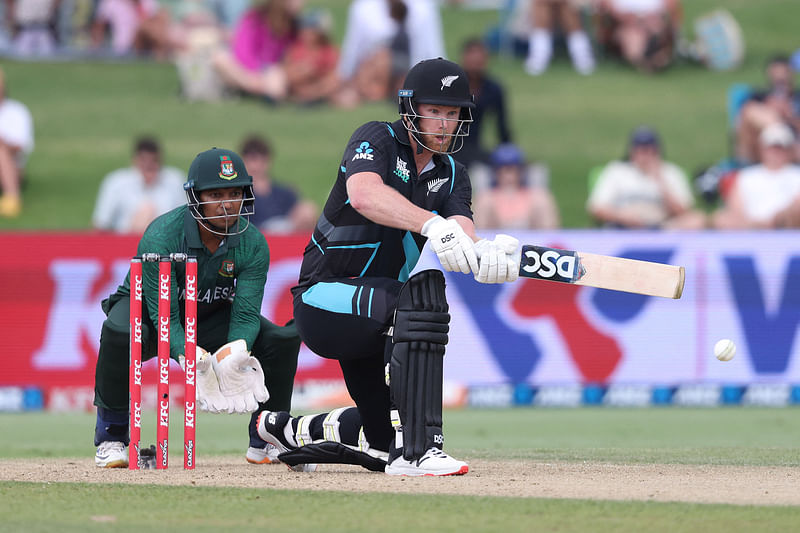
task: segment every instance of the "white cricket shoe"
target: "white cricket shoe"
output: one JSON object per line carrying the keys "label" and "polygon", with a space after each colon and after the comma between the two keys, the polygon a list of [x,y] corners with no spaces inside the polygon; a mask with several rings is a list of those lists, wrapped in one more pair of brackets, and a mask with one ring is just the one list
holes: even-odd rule
{"label": "white cricket shoe", "polygon": [[276,446],[268,442],[266,446],[259,448],[250,446],[247,451],[246,456],[247,462],[253,464],[274,464],[280,462],[278,456],[281,452]]}
{"label": "white cricket shoe", "polygon": [[97,467],[106,468],[126,468],[129,464],[128,450],[124,443],[117,441],[105,441],[99,445],[96,452],[95,461]]}
{"label": "white cricket shoe", "polygon": [[401,455],[388,464],[384,472],[389,475],[408,476],[435,476],[462,475],[468,473],[469,469],[467,463],[455,459],[436,447],[432,447],[418,460],[408,461]]}
{"label": "white cricket shoe", "polygon": [[[285,429],[292,419],[288,412],[273,412],[264,410],[260,413],[257,420],[257,432],[259,437],[276,448],[277,452],[276,456],[284,452],[298,448],[287,439]],[[318,465],[309,463],[310,464],[300,464],[293,466],[288,466],[291,470],[299,472],[311,472],[316,471]]]}

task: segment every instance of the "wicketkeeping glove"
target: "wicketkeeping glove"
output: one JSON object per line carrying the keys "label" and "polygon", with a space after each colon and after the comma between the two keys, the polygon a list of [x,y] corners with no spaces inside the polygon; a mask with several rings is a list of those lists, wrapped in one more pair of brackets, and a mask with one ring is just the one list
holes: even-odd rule
{"label": "wicketkeeping glove", "polygon": [[483,283],[501,283],[515,281],[519,274],[519,257],[518,252],[519,240],[509,235],[499,234],[493,240],[483,239],[475,243],[475,250],[479,260],[479,269],[475,274],[476,281]]}
{"label": "wicketkeeping glove", "polygon": [[478,272],[478,260],[474,248],[474,243],[455,220],[447,220],[437,215],[425,222],[421,230],[421,234],[429,239],[431,248],[436,254],[445,271],[455,271],[465,273]]}
{"label": "wicketkeeping glove", "polygon": [[244,340],[239,339],[223,345],[211,358],[211,362],[218,381],[221,394],[228,400],[228,413],[244,413],[257,411],[259,402],[265,402],[270,398],[264,382],[264,374],[260,364],[256,358],[251,356]]}
{"label": "wicketkeeping glove", "polygon": [[[228,401],[222,394],[219,388],[219,384],[211,362],[213,356],[197,345],[196,350],[196,398],[199,409],[206,412],[215,413],[228,412]],[[182,354],[179,358],[181,366],[185,372],[185,358]]]}

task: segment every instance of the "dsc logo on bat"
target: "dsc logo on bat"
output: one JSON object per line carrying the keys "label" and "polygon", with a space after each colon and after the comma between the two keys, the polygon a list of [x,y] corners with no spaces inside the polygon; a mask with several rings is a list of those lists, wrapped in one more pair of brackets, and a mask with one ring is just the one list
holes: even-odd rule
{"label": "dsc logo on bat", "polygon": [[564,281],[570,281],[575,279],[577,267],[577,260],[575,252],[535,246],[523,246],[522,253],[521,275],[545,279],[554,279]]}

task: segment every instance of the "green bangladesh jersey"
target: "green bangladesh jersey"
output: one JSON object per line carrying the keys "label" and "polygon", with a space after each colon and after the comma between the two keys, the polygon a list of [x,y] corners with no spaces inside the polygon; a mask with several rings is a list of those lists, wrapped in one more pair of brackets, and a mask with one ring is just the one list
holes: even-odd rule
{"label": "green bangladesh jersey", "polygon": [[[155,219],[146,230],[138,245],[137,254],[154,253],[165,255],[172,253],[184,253],[197,258],[198,268],[197,287],[198,327],[208,327],[209,322],[229,321],[227,342],[243,338],[251,350],[260,328],[260,313],[269,263],[269,251],[265,238],[258,229],[251,225],[240,235],[226,236],[215,253],[211,254],[201,241],[198,225],[186,206],[181,206]],[[185,263],[172,262],[170,329],[171,356],[175,358],[184,352],[184,331]],[[143,267],[143,316],[148,316],[153,324],[158,324],[159,266],[157,262],[144,262]],[[121,297],[130,295],[130,270],[123,283],[103,305],[106,311]]]}

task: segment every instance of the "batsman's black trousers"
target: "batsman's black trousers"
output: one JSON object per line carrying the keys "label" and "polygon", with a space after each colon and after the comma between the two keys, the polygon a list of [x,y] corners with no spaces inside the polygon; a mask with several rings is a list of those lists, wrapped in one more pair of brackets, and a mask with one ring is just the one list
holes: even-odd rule
{"label": "batsman's black trousers", "polygon": [[389,278],[339,278],[317,283],[305,289],[294,288],[294,315],[299,336],[311,350],[322,357],[338,360],[349,393],[358,409],[366,438],[371,448],[388,451],[395,437],[390,418],[390,393],[385,381],[385,357],[391,349],[391,338],[386,335],[392,322],[402,282]]}

